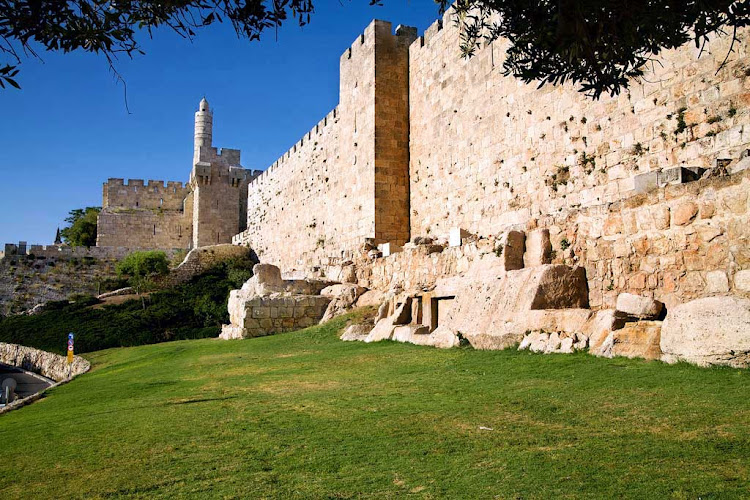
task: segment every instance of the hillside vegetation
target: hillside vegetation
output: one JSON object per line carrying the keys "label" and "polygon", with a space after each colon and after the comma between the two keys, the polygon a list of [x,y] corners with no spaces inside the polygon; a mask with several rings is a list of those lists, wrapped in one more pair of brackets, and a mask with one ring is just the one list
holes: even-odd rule
{"label": "hillside vegetation", "polygon": [[230,290],[238,288],[251,277],[253,261],[249,259],[231,259],[196,277],[188,283],[152,293],[143,301],[139,299],[95,309],[90,307],[98,302],[94,297],[79,296],[72,301],[67,300],[49,303],[43,312],[34,316],[11,316],[0,320],[0,342],[16,343],[53,352],[64,353],[68,332],[74,332],[76,336],[76,353],[82,353],[114,347],[142,345],[172,340],[217,337],[222,323],[228,323],[227,301]]}
{"label": "hillside vegetation", "polygon": [[303,331],[242,341],[192,340],[90,353],[93,371],[50,392],[42,401],[0,417],[0,439],[7,462],[0,477],[0,498],[124,497],[203,498],[744,498],[750,489],[750,372],[621,359],[603,359],[584,355],[541,355],[515,351],[443,350],[389,342],[370,344],[338,341],[337,336],[351,315]]}

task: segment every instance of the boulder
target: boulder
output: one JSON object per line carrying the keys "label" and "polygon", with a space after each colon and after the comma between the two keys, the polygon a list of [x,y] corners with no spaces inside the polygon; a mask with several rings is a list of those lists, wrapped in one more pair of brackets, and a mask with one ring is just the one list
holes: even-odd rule
{"label": "boulder", "polygon": [[652,360],[657,360],[661,358],[660,341],[662,322],[658,321],[639,321],[627,323],[622,329],[611,332],[602,345],[594,354],[605,357],[623,356],[629,358],[642,358]]}
{"label": "boulder", "polygon": [[529,346],[529,350],[533,352],[543,352],[546,350],[550,335],[543,332],[539,332],[533,337],[531,342]]}
{"label": "boulder", "polygon": [[[430,345],[439,348],[450,348],[459,346],[460,342],[458,334],[446,326],[439,326],[423,339],[417,338],[417,340],[425,343],[421,345]],[[419,341],[414,343],[420,343]]]}
{"label": "boulder", "polygon": [[662,359],[667,362],[685,361],[703,366],[714,365],[726,365],[734,367],[750,367],[750,300],[734,296],[717,296],[690,301],[671,308],[664,323],[661,336]]}
{"label": "boulder", "polygon": [[322,296],[332,299],[321,321],[323,323],[330,320],[351,310],[358,298],[366,289],[355,284],[338,284],[326,287],[321,292]]}
{"label": "boulder", "polygon": [[618,295],[616,303],[616,310],[639,319],[657,319],[660,315],[663,309],[663,303],[650,298],[628,293],[622,293]]}
{"label": "boulder", "polygon": [[341,336],[340,339],[344,341],[364,341],[367,337],[372,329],[372,325],[362,324],[354,324],[347,327]]}
{"label": "boulder", "polygon": [[574,353],[574,337],[566,337],[560,341],[560,346],[556,352],[565,353]]}
{"label": "boulder", "polygon": [[467,276],[456,291],[453,309],[445,325],[456,331],[461,332],[476,349],[504,349],[520,343],[528,330],[579,331],[591,313],[588,309],[588,291],[584,268],[573,268],[563,265],[544,265],[491,275]]}
{"label": "boulder", "polygon": [[394,328],[392,339],[396,341],[407,343],[419,343],[419,339],[416,337],[424,337],[429,334],[429,327],[422,325],[402,325]]}
{"label": "boulder", "polygon": [[388,317],[377,321],[374,328],[370,332],[364,340],[364,342],[374,342],[391,339],[395,328],[392,317]]}
{"label": "boulder", "polygon": [[376,290],[368,290],[363,293],[360,296],[357,300],[356,305],[358,307],[375,306],[379,306],[383,302],[384,296],[383,292]]}
{"label": "boulder", "polygon": [[582,329],[584,335],[588,336],[588,343],[589,351],[593,354],[597,354],[602,345],[611,332],[623,327],[625,323],[625,319],[622,314],[618,314],[616,310],[611,309],[595,311],[589,319]]}
{"label": "boulder", "polygon": [[283,290],[284,286],[284,282],[282,279],[280,269],[276,266],[269,264],[256,264],[253,268],[253,278],[249,281],[254,281],[256,285],[256,293],[259,295],[266,295]]}
{"label": "boulder", "polygon": [[552,332],[549,336],[544,352],[546,353],[557,352],[560,348],[561,342],[561,338],[558,332]]}

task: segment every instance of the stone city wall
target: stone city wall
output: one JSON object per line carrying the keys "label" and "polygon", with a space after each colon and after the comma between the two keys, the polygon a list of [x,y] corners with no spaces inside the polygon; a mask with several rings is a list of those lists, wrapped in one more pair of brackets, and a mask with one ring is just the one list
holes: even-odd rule
{"label": "stone city wall", "polygon": [[172,249],[177,248],[190,248],[192,233],[192,212],[133,209],[122,210],[104,210],[99,214],[97,224],[97,247],[120,247]]}
{"label": "stone city wall", "polygon": [[447,234],[453,226],[479,234],[493,234],[509,226],[574,208],[599,206],[627,198],[636,193],[635,176],[676,166],[709,168],[719,159],[737,159],[750,144],[750,31],[745,29],[723,69],[718,70],[730,47],[730,36],[713,39],[700,56],[693,43],[660,54],[639,82],[633,82],[629,90],[614,98],[605,95],[597,101],[580,94],[572,85],[546,86],[540,89],[503,74],[504,43],[500,41],[480,49],[472,59],[459,58],[459,32],[448,12],[441,23],[434,24],[410,48],[409,72],[410,132],[410,180],[411,236]]}
{"label": "stone city wall", "polygon": [[407,134],[408,76],[406,69],[408,44],[416,37],[415,30],[408,28],[397,29],[394,35],[390,23],[375,20],[340,58],[340,104],[249,186],[247,230],[234,238],[234,243],[251,245],[262,261],[281,266],[285,271],[313,266],[331,257],[348,259],[367,238],[377,242],[398,241],[402,243],[408,240],[408,138]]}
{"label": "stone city wall", "polygon": [[148,209],[183,210],[183,202],[189,191],[189,187],[180,182],[170,181],[166,182],[159,180],[149,180],[145,183],[139,179],[129,179],[126,184],[122,178],[110,178],[103,186],[103,209],[111,208],[130,209]]}
{"label": "stone city wall", "polygon": [[[594,309],[614,308],[619,293],[629,293],[651,297],[664,303],[668,309],[680,303],[703,297],[728,294],[750,298],[750,170],[744,170],[728,176],[704,179],[684,184],[664,186],[613,204],[567,210],[511,227],[526,232],[526,248],[536,245],[530,235],[544,231],[549,233],[548,263],[579,265],[586,269],[590,307]],[[501,248],[495,241],[497,234],[489,238],[467,235],[460,246],[446,246],[447,241],[407,246],[402,251],[370,261],[360,259],[357,263],[357,278],[360,285],[370,288],[384,290],[400,288],[406,290],[432,289],[443,278],[459,276],[467,272],[474,261]]]}

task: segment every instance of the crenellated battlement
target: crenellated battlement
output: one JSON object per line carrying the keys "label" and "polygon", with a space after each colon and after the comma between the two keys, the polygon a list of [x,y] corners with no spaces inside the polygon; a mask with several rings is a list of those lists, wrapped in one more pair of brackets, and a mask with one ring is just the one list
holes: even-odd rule
{"label": "crenellated battlement", "polygon": [[315,138],[323,134],[326,128],[335,124],[340,116],[338,111],[339,107],[337,106],[330,112],[311,129],[306,133],[289,149],[285,152],[264,171],[255,171],[260,173],[252,178],[251,182],[262,182],[263,178],[275,171],[289,161],[293,154],[301,151],[305,145],[315,144]]}
{"label": "crenellated battlement", "polygon": [[103,202],[102,209],[145,209],[182,210],[182,203],[189,192],[189,187],[178,181],[149,180],[137,179],[128,179],[126,183],[122,178],[111,178],[103,184],[102,198]]}

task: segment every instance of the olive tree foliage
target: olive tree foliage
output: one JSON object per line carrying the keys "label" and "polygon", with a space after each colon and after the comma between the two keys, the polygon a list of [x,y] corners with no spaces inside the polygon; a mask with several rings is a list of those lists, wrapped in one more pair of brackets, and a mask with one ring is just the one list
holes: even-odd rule
{"label": "olive tree foliage", "polygon": [[[732,36],[732,52],[737,41],[737,29],[750,24],[750,2],[744,0],[456,0],[454,18],[461,28],[461,54],[470,58],[481,46],[502,38],[509,42],[503,67],[505,75],[512,75],[527,83],[538,82],[539,86],[570,81],[586,94],[598,99],[604,93],[615,95],[627,88],[630,79],[643,75],[645,65],[663,50],[678,47],[692,40],[698,48],[704,47],[709,38],[717,33]],[[450,6],[449,0],[438,0],[443,12]]]}
{"label": "olive tree foliage", "polygon": [[18,88],[17,76],[20,64],[25,56],[38,57],[37,49],[67,52],[79,50],[103,55],[118,78],[113,62],[120,55],[132,56],[143,52],[137,38],[141,31],[151,36],[154,29],[165,27],[185,38],[192,39],[200,29],[215,23],[229,23],[239,37],[257,41],[265,30],[279,27],[290,18],[300,25],[307,24],[313,11],[313,0],[162,0],[157,2],[148,0],[0,0],[0,52],[7,60],[0,62],[0,88],[9,85]]}
{"label": "olive tree foliage", "polygon": [[[472,56],[480,46],[500,38],[509,40],[503,71],[524,81],[556,84],[571,80],[583,92],[597,98],[604,93],[616,95],[628,86],[629,79],[642,75],[644,65],[665,49],[675,48],[692,39],[701,48],[714,33],[726,31],[736,42],[736,30],[750,23],[750,0],[457,0],[455,4],[456,21],[462,27],[461,50],[464,56]],[[0,58],[0,87],[18,87],[17,73],[24,57],[36,57],[38,49],[67,52],[78,50],[102,54],[118,80],[124,83],[113,64],[119,55],[132,56],[143,52],[137,39],[142,33],[150,36],[155,29],[163,27],[191,40],[201,28],[217,23],[229,23],[239,38],[256,40],[269,29],[275,30],[288,21],[303,25],[309,23],[314,12],[313,0],[76,0],[0,0]],[[450,0],[435,0],[441,14],[451,5]],[[375,5],[387,0],[355,0]]]}

